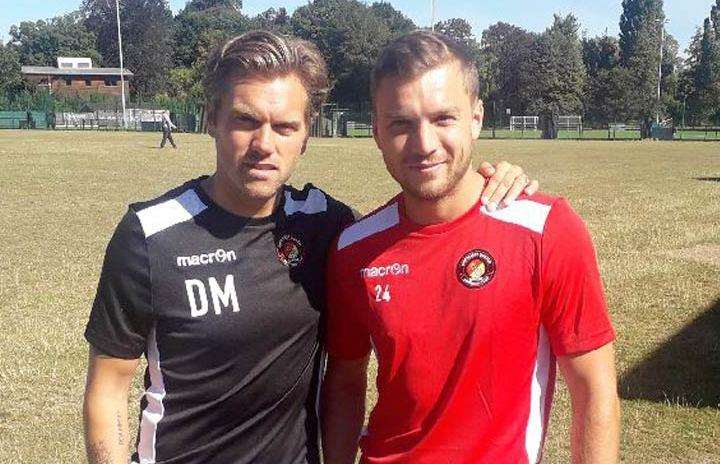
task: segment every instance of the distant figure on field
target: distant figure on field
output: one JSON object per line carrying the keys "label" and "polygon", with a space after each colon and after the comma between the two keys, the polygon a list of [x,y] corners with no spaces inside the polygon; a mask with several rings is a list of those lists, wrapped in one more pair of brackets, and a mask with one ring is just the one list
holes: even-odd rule
{"label": "distant figure on field", "polygon": [[170,140],[169,141],[173,148],[177,148],[177,147],[172,137],[172,130],[177,128],[170,119],[170,115],[169,111],[163,111],[161,122],[163,134],[163,138],[160,145],[160,148],[164,148],[166,141]]}

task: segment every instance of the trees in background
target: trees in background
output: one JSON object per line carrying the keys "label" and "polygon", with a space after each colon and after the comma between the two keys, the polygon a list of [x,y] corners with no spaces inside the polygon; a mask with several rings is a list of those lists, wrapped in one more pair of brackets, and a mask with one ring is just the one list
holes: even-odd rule
{"label": "trees in background", "polygon": [[624,76],[619,67],[620,53],[619,42],[617,38],[608,35],[594,38],[583,38],[582,43],[582,55],[587,74],[586,85],[584,91],[584,114],[587,123],[599,125],[612,121],[621,121],[629,111],[626,107],[622,95],[622,90],[625,86],[623,80]]}
{"label": "trees in background", "polygon": [[251,29],[259,29],[268,30],[284,34],[292,34],[291,16],[289,15],[284,7],[277,8],[279,9],[270,8],[261,13],[251,20]]}
{"label": "trees in background", "polygon": [[[151,96],[165,90],[169,70],[173,60],[173,43],[172,38],[173,16],[165,0],[125,0],[120,3],[120,10],[124,57],[124,66],[135,73],[132,83],[133,88],[138,95]],[[81,10],[85,16],[84,26],[97,36],[97,48],[104,58],[103,63],[107,66],[119,67],[116,12],[114,3],[103,0],[84,0]]]}
{"label": "trees in background", "polygon": [[58,56],[83,56],[92,58],[97,63],[102,61],[101,54],[96,47],[96,35],[85,26],[83,17],[78,11],[46,20],[32,21],[25,21],[11,27],[9,34],[10,38],[8,46],[17,52],[23,65],[50,66],[56,66]]}
{"label": "trees in background", "polygon": [[586,72],[582,57],[582,47],[578,34],[579,24],[573,15],[561,16],[555,15],[552,26],[536,37],[527,58],[520,67],[521,77],[520,94],[527,113],[544,115],[564,115],[581,114],[586,78]]}
{"label": "trees in background", "polygon": [[169,72],[167,86],[164,91],[170,96],[185,101],[197,104],[203,101],[203,93],[201,79],[208,56],[217,43],[256,27],[269,28],[278,28],[288,17],[284,9],[266,11],[256,25],[252,25],[250,19],[241,13],[242,2],[229,0],[192,0],[175,16],[172,33],[174,48],[172,68]]}
{"label": "trees in background", "polygon": [[660,43],[665,21],[662,0],[622,0],[623,12],[620,19],[620,67],[624,70],[623,89],[623,96],[628,103],[629,117],[643,121],[644,134],[649,131],[649,127],[656,114],[660,110],[657,97],[658,71],[660,64]]}
{"label": "trees in background", "polygon": [[396,36],[413,31],[417,28],[413,21],[406,16],[400,11],[396,9],[389,3],[385,1],[379,1],[370,5],[370,10],[376,17],[381,19],[387,26],[393,36]]}
{"label": "trees in background", "polygon": [[217,42],[246,31],[250,29],[250,21],[241,11],[242,2],[226,0],[192,0],[175,16],[172,31],[174,47],[174,67],[190,68],[204,62],[210,50]]}
{"label": "trees in background", "polygon": [[473,52],[480,48],[472,31],[472,27],[465,19],[459,18],[452,18],[445,21],[441,21],[435,24],[434,30],[453,38],[458,42],[462,44],[472,52]]}
{"label": "trees in background", "polygon": [[[578,37],[579,24],[574,16],[555,16],[549,28],[541,33],[533,33],[507,23],[492,24],[477,38],[465,18],[453,18],[436,23],[435,28],[466,45],[476,60],[481,82],[480,94],[485,103],[487,121],[507,124],[507,114],[581,114],[588,124],[602,125],[617,121],[644,121],[646,129],[658,113],[660,118],[693,123],[720,122],[720,0],[716,0],[687,50],[687,59],[681,61],[677,41],[668,34],[660,34],[665,20],[662,0],[623,0],[619,37]],[[209,52],[220,40],[257,28],[293,34],[315,42],[327,60],[334,86],[331,99],[345,106],[368,102],[370,70],[381,48],[395,36],[416,29],[415,23],[386,1],[369,4],[358,0],[312,0],[289,14],[285,8],[271,8],[251,18],[243,13],[241,0],[191,0],[173,17],[166,0],[120,0],[125,66],[134,72],[133,89],[136,96],[180,99],[195,102],[203,101],[200,78]],[[20,76],[19,64],[53,65],[58,54],[88,56],[102,66],[119,66],[114,1],[84,0],[80,11],[43,21],[25,22],[11,28],[9,43],[0,46],[0,98],[28,88]],[[660,66],[662,99],[658,104],[657,87]],[[663,42],[663,58],[660,62],[660,38]]]}
{"label": "trees in background", "polygon": [[525,61],[529,59],[536,35],[516,26],[500,22],[491,26],[482,33],[480,59],[481,95],[485,101],[486,114],[493,123],[501,124],[507,116],[506,110],[515,115],[524,114],[525,108],[523,92],[522,68]]}
{"label": "trees in background", "polygon": [[26,90],[26,84],[21,75],[21,62],[20,55],[16,47],[5,45],[0,40],[0,70],[3,70],[0,73],[0,105],[8,104],[9,95],[16,95]]}
{"label": "trees in background", "polygon": [[534,34],[513,25],[502,23],[493,24],[483,34],[481,43],[480,66],[486,80],[486,109],[492,113],[492,122],[508,124],[509,115],[537,115],[582,114],[586,75],[581,43],[578,34],[579,24],[573,15],[563,17],[555,15],[551,26],[541,34]]}
{"label": "trees in background", "polygon": [[331,98],[345,105],[367,102],[370,97],[370,74],[373,64],[382,48],[398,31],[391,30],[392,26],[409,27],[403,20],[401,13],[392,10],[389,4],[374,7],[370,7],[357,0],[316,0],[296,9],[292,17],[292,27],[294,35],[314,42],[326,58],[329,70],[334,81]]}
{"label": "trees in background", "polygon": [[683,110],[691,122],[712,121],[716,124],[720,124],[720,0],[716,0],[710,11],[710,16],[705,19],[703,24],[694,37],[688,49],[687,65],[680,79],[680,96],[683,101]]}

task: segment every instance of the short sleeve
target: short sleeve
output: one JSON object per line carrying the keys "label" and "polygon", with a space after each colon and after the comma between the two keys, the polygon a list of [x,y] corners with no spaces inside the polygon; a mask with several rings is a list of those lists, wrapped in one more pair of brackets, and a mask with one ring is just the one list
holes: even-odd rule
{"label": "short sleeve", "polygon": [[596,349],[614,340],[615,333],[610,321],[595,252],[589,232],[585,224],[563,198],[554,203],[548,216],[542,239],[542,316],[542,321],[550,340],[553,351],[556,356],[575,354]]}
{"label": "short sleeve", "polygon": [[114,357],[128,359],[138,359],[144,352],[151,322],[152,309],[149,264],[144,234],[134,211],[128,210],[115,231],[107,248],[96,294],[85,332],[85,338],[94,347],[105,354]]}
{"label": "short sleeve", "polygon": [[367,323],[367,316],[369,309],[368,299],[363,282],[358,273],[356,277],[350,270],[347,255],[337,251],[337,245],[333,244],[329,255],[326,275],[327,309],[325,334],[327,351],[331,356],[348,360],[357,359],[367,356],[371,349],[369,329]]}

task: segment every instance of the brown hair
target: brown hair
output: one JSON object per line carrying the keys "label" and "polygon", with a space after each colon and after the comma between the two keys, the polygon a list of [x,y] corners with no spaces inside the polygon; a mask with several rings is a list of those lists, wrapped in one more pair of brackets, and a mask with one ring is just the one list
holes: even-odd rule
{"label": "brown hair", "polygon": [[329,81],[326,63],[315,45],[307,41],[266,31],[251,31],[235,37],[217,47],[212,53],[207,63],[203,84],[210,118],[213,119],[223,93],[227,89],[230,80],[250,77],[271,78],[294,75],[299,78],[307,92],[308,102],[305,113],[306,123],[318,113],[329,91]]}
{"label": "brown hair", "polygon": [[400,77],[415,78],[435,68],[446,64],[452,61],[457,61],[460,65],[464,76],[466,88],[473,102],[479,97],[479,79],[475,61],[466,47],[446,35],[436,32],[424,30],[418,30],[401,36],[389,43],[382,51],[373,69],[371,77],[371,94],[373,98],[382,79],[388,77]]}

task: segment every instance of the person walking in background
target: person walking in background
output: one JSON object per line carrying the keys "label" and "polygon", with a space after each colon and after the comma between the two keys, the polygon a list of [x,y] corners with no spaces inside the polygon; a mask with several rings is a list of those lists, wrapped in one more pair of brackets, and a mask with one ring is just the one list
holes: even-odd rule
{"label": "person walking in background", "polygon": [[163,148],[168,140],[173,148],[177,148],[172,136],[172,130],[177,128],[170,119],[170,115],[169,111],[163,111],[161,119],[161,125],[163,133],[163,137],[159,148]]}

